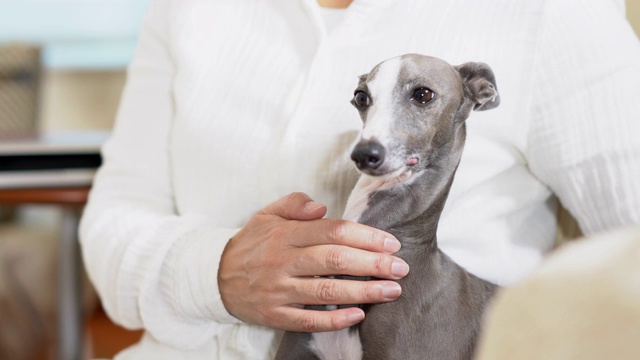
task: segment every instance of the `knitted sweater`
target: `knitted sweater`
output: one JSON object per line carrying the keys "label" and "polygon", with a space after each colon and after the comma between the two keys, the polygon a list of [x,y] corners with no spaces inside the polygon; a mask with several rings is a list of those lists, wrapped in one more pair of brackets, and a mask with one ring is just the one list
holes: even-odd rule
{"label": "knitted sweater", "polygon": [[497,110],[473,113],[467,121],[468,133],[465,151],[437,232],[441,248],[471,273],[506,286],[530,272],[555,242],[557,198],[577,219],[584,232],[591,233],[640,221],[640,119],[640,43],[612,0],[483,1],[387,0],[354,0],[336,26],[326,27],[315,0],[271,1],[158,0],[153,3],[144,22],[113,134],[103,150],[104,164],[98,174],[81,225],[81,246],[87,270],[111,319],[128,328],[146,329],[142,342],[120,354],[116,359],[268,359],[278,342],[278,332],[244,323],[227,313],[221,301],[216,279],[220,255],[229,238],[259,209],[292,191],[302,191],[329,207],[329,217],[340,217],[357,175],[347,155],[362,123],[349,102],[358,78],[382,60],[410,52],[436,56],[456,65],[470,60],[489,63],[495,73],[502,102]]}

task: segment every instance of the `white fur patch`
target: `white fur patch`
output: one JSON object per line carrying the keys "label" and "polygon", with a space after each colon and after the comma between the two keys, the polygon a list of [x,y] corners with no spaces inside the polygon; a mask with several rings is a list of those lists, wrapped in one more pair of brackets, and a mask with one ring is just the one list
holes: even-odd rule
{"label": "white fur patch", "polygon": [[371,193],[380,187],[384,182],[379,179],[364,175],[362,175],[357,182],[348,199],[343,216],[343,219],[351,221],[357,222],[368,207],[368,201]]}
{"label": "white fur patch", "polygon": [[391,128],[393,120],[393,98],[392,94],[397,82],[402,64],[401,58],[395,58],[382,63],[378,69],[375,76],[367,85],[370,92],[373,103],[367,113],[367,118],[362,133],[362,139],[369,140],[376,138],[382,145],[386,147],[390,144],[391,136]]}
{"label": "white fur patch", "polygon": [[313,333],[310,347],[317,356],[322,360],[362,360],[362,348],[358,331],[350,332],[348,328],[337,331]]}
{"label": "white fur patch", "polygon": [[368,208],[368,203],[369,199],[373,193],[384,190],[396,185],[406,186],[412,183],[417,177],[415,173],[400,168],[398,171],[382,176],[375,177],[366,175],[361,175],[349,197],[346,205],[344,213],[342,218],[346,220],[357,222]]}

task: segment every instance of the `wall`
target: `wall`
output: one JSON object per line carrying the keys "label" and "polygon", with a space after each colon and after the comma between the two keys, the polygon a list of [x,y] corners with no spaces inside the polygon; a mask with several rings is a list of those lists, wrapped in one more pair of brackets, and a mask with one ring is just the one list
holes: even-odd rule
{"label": "wall", "polygon": [[41,118],[41,128],[45,130],[111,130],[114,121],[121,93],[126,77],[124,70],[102,71],[93,71],[47,70],[44,75],[43,84]]}

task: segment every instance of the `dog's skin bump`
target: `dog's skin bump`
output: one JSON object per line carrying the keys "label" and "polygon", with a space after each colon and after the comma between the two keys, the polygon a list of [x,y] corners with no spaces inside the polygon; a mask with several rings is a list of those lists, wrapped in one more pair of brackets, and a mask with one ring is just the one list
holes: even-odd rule
{"label": "dog's skin bump", "polygon": [[[352,159],[366,159],[368,155],[375,156],[374,161],[359,161],[358,167],[362,174],[349,199],[344,217],[391,233],[401,241],[403,247],[396,255],[404,259],[411,267],[410,273],[399,282],[403,289],[402,296],[394,302],[369,305],[364,321],[350,329],[329,333],[305,334],[286,332],[275,359],[368,360],[395,359],[472,359],[485,307],[496,290],[496,286],[468,273],[438,249],[436,235],[438,222],[462,154],[466,132],[465,121],[472,110],[487,110],[497,107],[500,102],[493,71],[484,63],[468,63],[454,67],[440,59],[416,54],[409,54],[380,63],[367,75],[361,76],[356,91],[365,92],[369,97],[368,105],[357,107],[363,122],[360,144],[375,141],[381,145],[384,151],[368,146],[355,146]],[[413,99],[416,89],[427,89],[430,96]],[[356,344],[354,334],[359,334],[360,344]]]}

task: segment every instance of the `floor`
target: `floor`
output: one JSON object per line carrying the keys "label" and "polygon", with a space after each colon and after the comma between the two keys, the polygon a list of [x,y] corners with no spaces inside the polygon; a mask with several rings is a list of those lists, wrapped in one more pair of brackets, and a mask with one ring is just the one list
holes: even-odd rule
{"label": "floor", "polygon": [[121,350],[133,344],[139,340],[142,334],[142,331],[129,331],[112,323],[101,308],[100,306],[92,316],[88,323],[87,330],[87,336],[89,344],[87,346],[92,354],[89,358],[103,358],[110,359]]}
{"label": "floor", "polygon": [[[23,346],[35,345],[38,350],[30,349],[28,357],[15,355],[19,358],[46,360],[55,359],[56,279],[57,264],[56,251],[57,237],[59,233],[60,213],[55,207],[37,206],[39,207],[25,207],[8,216],[6,207],[0,207],[0,359],[17,357],[5,357],[7,340],[16,341],[16,330],[12,326],[24,325],[23,312],[7,314],[6,311],[30,309],[35,309],[38,320],[32,327],[24,326],[19,327],[22,335],[29,329],[40,329],[36,333],[43,337],[46,344],[26,340],[19,343]],[[85,307],[95,309],[86,314],[87,322],[84,347],[86,352],[85,359],[110,359],[121,350],[137,342],[141,338],[142,331],[130,331],[113,324],[98,303],[95,293],[87,291],[83,302]],[[28,308],[24,303],[11,302],[16,293],[23,294],[30,300]],[[90,287],[88,280],[84,286]],[[15,306],[7,308],[7,304]],[[14,315],[9,319],[7,315]]]}
{"label": "floor", "polygon": [[[84,358],[87,360],[101,359],[112,359],[117,353],[138,341],[142,335],[142,331],[129,331],[116,325],[111,321],[99,306],[89,320],[85,332],[85,341],[83,345],[85,354]],[[51,338],[47,345],[40,350],[33,360],[54,360],[56,357],[55,340]]]}

